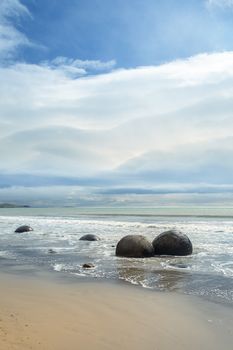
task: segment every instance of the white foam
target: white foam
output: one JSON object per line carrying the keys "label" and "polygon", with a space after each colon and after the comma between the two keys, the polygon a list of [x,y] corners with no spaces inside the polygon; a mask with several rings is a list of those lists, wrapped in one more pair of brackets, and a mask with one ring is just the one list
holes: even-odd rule
{"label": "white foam", "polygon": [[60,272],[64,270],[65,268],[65,264],[55,264],[53,267],[55,271]]}

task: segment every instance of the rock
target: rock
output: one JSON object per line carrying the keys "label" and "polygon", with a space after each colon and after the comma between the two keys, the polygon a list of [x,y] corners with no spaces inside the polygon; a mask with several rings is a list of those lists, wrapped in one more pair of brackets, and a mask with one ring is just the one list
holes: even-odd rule
{"label": "rock", "polygon": [[188,236],[181,232],[177,230],[170,230],[165,232],[164,232],[159,235],[154,239],[152,243],[154,248],[155,254],[156,255],[172,255],[183,256],[192,254],[192,244]]}
{"label": "rock", "polygon": [[18,227],[15,231],[15,232],[20,233],[26,232],[33,231],[33,230],[30,226],[25,225]]}
{"label": "rock", "polygon": [[179,268],[185,269],[189,267],[188,266],[187,264],[179,263],[170,263],[169,266]]}
{"label": "rock", "polygon": [[93,268],[96,266],[94,264],[90,263],[86,263],[81,266],[84,268]]}
{"label": "rock", "polygon": [[152,245],[144,236],[140,235],[128,235],[124,237],[118,242],[118,243],[116,247],[116,254],[117,256],[128,257],[133,257],[137,258],[150,257],[154,255],[154,250]]}
{"label": "rock", "polygon": [[90,241],[97,241],[101,239],[97,236],[92,234],[87,234],[83,236],[79,239],[81,240]]}
{"label": "rock", "polygon": [[48,253],[53,254],[58,253],[56,251],[52,249],[48,249]]}

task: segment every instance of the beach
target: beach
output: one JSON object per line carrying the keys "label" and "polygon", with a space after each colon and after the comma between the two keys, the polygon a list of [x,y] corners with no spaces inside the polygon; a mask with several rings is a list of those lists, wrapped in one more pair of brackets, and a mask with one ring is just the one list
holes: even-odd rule
{"label": "beach", "polygon": [[209,302],[205,303],[198,298],[171,293],[163,293],[142,289],[121,283],[79,282],[59,276],[48,274],[30,274],[1,272],[0,277],[1,286],[0,295],[0,349],[7,350],[43,349],[47,350],[104,349],[129,349],[166,350],[171,348],[175,350],[188,349],[221,349],[228,350],[232,349],[233,333],[233,325],[232,308]]}
{"label": "beach", "polygon": [[[98,213],[87,211],[83,213],[78,208],[66,209],[23,209],[1,210],[0,221],[0,350],[23,350],[27,349],[62,350],[93,349],[156,350],[181,349],[231,350],[233,341],[232,234],[232,217],[218,212],[218,216],[210,210],[203,216],[184,216],[181,209],[176,209],[167,213],[161,209],[142,213],[132,210],[125,215],[116,211],[109,213],[104,208]],[[142,259],[117,257],[115,253],[116,245],[120,238],[127,234],[143,234],[150,240],[162,231],[175,227],[188,234],[193,243],[194,249],[193,254],[186,257],[170,256],[153,257]],[[79,240],[83,234],[97,234],[101,239],[93,242]],[[14,231],[21,224],[28,224],[33,227],[33,231],[20,233]],[[84,269],[84,263],[91,263],[94,268]]]}

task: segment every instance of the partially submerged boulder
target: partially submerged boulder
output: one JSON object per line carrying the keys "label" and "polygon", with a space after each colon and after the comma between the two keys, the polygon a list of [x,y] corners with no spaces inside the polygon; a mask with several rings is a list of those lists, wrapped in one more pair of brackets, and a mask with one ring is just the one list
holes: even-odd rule
{"label": "partially submerged boulder", "polygon": [[32,231],[34,230],[29,226],[27,225],[23,225],[19,227],[15,230],[15,232],[20,233]]}
{"label": "partially submerged boulder", "polygon": [[159,235],[154,239],[152,243],[154,248],[154,251],[155,255],[170,255],[183,256],[192,254],[192,250],[193,250],[191,241],[190,240],[187,235],[177,230],[170,230],[165,232],[164,232]]}
{"label": "partially submerged boulder", "polygon": [[90,263],[85,263],[81,266],[86,269],[94,268],[96,266],[94,264]]}
{"label": "partially submerged boulder", "polygon": [[56,254],[57,252],[53,249],[48,249],[48,253],[51,254]]}
{"label": "partially submerged boulder", "polygon": [[137,258],[150,257],[154,255],[154,250],[152,245],[144,236],[140,235],[128,235],[124,237],[118,242],[118,243],[116,247],[116,254],[117,256],[128,257],[133,257]]}
{"label": "partially submerged boulder", "polygon": [[101,239],[97,236],[93,234],[87,234],[83,236],[79,239],[81,240],[90,241],[97,241]]}

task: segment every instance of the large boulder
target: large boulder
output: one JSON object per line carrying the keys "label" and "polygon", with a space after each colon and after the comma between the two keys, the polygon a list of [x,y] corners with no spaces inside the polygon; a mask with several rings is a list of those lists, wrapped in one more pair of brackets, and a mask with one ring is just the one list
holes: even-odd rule
{"label": "large boulder", "polygon": [[117,256],[128,257],[141,258],[146,257],[150,257],[154,255],[154,250],[152,245],[144,236],[140,235],[128,235],[124,237],[118,242],[118,243],[116,247],[116,254]]}
{"label": "large boulder", "polygon": [[97,241],[101,239],[97,236],[93,234],[87,234],[83,236],[79,239],[81,240],[88,241]]}
{"label": "large boulder", "polygon": [[192,254],[192,244],[188,236],[181,232],[177,230],[171,230],[164,232],[159,235],[154,239],[152,243],[154,248],[155,255],[170,255],[183,256]]}
{"label": "large boulder", "polygon": [[15,232],[20,233],[32,231],[34,230],[29,226],[27,225],[25,225],[18,227],[15,231]]}

